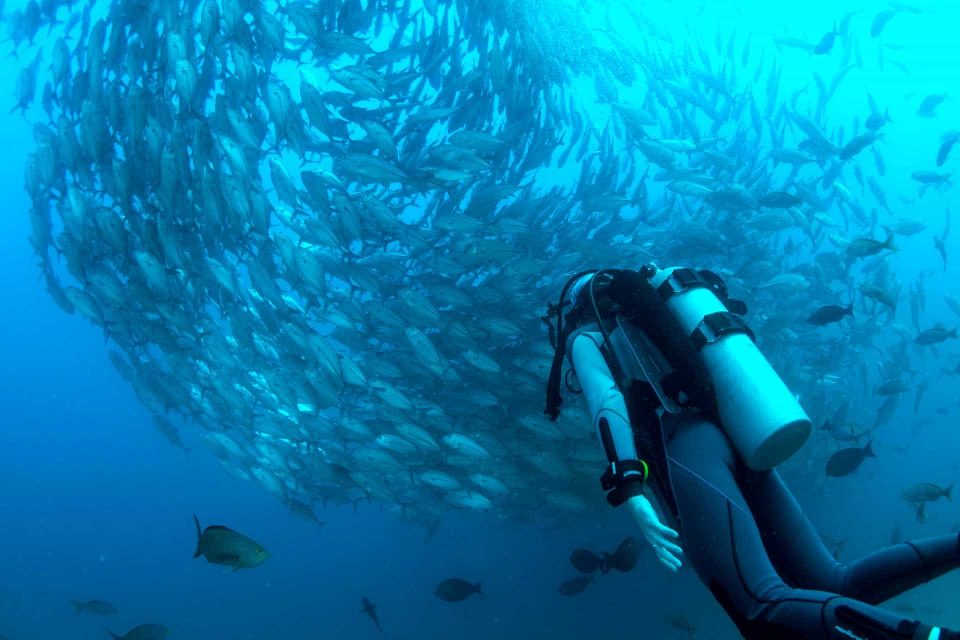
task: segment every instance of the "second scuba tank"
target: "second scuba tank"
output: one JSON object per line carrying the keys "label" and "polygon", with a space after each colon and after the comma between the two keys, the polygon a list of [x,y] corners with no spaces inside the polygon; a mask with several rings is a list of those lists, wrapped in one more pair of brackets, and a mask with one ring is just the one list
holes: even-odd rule
{"label": "second scuba tank", "polygon": [[693,270],[674,267],[657,270],[652,265],[646,268],[649,282],[659,293],[698,349],[712,380],[721,426],[746,464],[753,470],[768,470],[787,460],[804,444],[812,430],[811,421],[788,388],[754,343],[752,333],[725,305],[716,295],[714,284]]}

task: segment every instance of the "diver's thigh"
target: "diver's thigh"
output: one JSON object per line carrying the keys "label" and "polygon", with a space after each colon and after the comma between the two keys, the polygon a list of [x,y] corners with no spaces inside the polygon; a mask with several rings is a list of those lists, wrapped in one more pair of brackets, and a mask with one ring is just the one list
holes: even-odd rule
{"label": "diver's thigh", "polygon": [[755,522],[734,476],[733,455],[729,441],[715,424],[698,417],[683,417],[676,425],[667,447],[671,482],[680,517],[684,552],[702,580],[713,590],[721,590],[727,602],[743,615],[754,615],[764,603],[785,587],[768,558]]}
{"label": "diver's thigh", "polygon": [[745,471],[746,479],[741,482],[748,505],[753,513],[772,562],[786,581],[798,587],[843,593],[844,566],[831,555],[796,499],[775,471],[757,473]]}

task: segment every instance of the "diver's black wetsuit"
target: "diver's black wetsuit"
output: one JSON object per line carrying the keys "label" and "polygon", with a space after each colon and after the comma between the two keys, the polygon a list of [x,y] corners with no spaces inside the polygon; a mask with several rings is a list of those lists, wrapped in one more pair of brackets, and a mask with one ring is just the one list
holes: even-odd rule
{"label": "diver's black wetsuit", "polygon": [[680,520],[684,553],[697,573],[747,639],[881,639],[927,638],[928,627],[873,606],[960,566],[960,536],[952,534],[893,545],[847,565],[832,558],[798,504],[775,471],[755,472],[745,467],[718,426],[693,414],[664,420],[669,476]]}
{"label": "diver's black wetsuit", "polygon": [[[679,522],[684,552],[696,572],[748,640],[927,640],[932,627],[872,606],[960,566],[960,535],[952,534],[891,546],[851,564],[842,564],[831,556],[796,501],[775,471],[754,472],[743,463],[725,434],[705,412],[690,412],[637,419],[634,384],[627,403],[610,370],[619,368],[604,347],[599,325],[588,317],[555,337],[563,347],[555,363],[567,353],[588,402],[603,450],[612,464],[638,460],[641,451],[656,471],[646,490],[639,487],[633,470],[607,499],[616,504],[651,489]],[[548,390],[548,413],[555,417],[558,412],[550,397],[556,398],[556,370],[552,389]],[[942,629],[941,640],[960,640],[960,635]]]}

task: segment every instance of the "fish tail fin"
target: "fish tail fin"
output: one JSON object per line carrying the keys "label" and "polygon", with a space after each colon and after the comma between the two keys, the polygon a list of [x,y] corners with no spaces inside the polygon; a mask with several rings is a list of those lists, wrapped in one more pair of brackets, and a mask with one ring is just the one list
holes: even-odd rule
{"label": "fish tail fin", "polygon": [[196,527],[197,537],[197,546],[193,558],[197,558],[202,555],[201,544],[202,536],[202,532],[200,524],[198,518],[194,513],[193,518]]}
{"label": "fish tail fin", "polygon": [[944,489],[944,496],[948,501],[952,502],[952,491],[954,487],[955,483],[956,482],[954,482]]}
{"label": "fish tail fin", "polygon": [[107,632],[111,637],[114,640],[123,640],[123,636],[116,634],[109,630],[107,630]]}
{"label": "fish tail fin", "polygon": [[852,302],[846,307],[845,311],[846,315],[849,315],[850,317],[854,317],[853,309],[854,305],[854,301],[850,301]]}
{"label": "fish tail fin", "polygon": [[865,457],[877,457],[875,453],[872,448],[872,441],[870,441],[866,446],[864,449],[864,453]]}
{"label": "fish tail fin", "polygon": [[887,238],[883,244],[883,247],[891,251],[899,251],[898,247],[895,246],[893,242],[895,234],[891,230],[887,229],[888,234]]}
{"label": "fish tail fin", "polygon": [[79,615],[84,609],[84,605],[80,602],[72,599],[72,603],[74,607],[74,615]]}
{"label": "fish tail fin", "polygon": [[474,585],[475,592],[479,595],[484,595],[481,589],[482,583],[483,582],[479,582]]}
{"label": "fish tail fin", "polygon": [[953,338],[958,338],[958,329],[960,329],[960,327],[955,327],[948,335]]}

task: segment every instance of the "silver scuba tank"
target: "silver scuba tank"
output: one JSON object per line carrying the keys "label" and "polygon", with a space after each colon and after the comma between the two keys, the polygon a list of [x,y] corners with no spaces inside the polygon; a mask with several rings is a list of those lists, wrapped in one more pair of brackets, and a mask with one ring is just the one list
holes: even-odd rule
{"label": "silver scuba tank", "polygon": [[713,384],[721,426],[746,464],[753,470],[768,470],[787,460],[804,444],[812,430],[811,421],[789,389],[756,346],[748,329],[738,321],[731,321],[732,316],[711,288],[693,278],[675,277],[694,274],[691,270],[672,267],[655,271],[648,282],[665,297],[666,303],[698,347]]}

